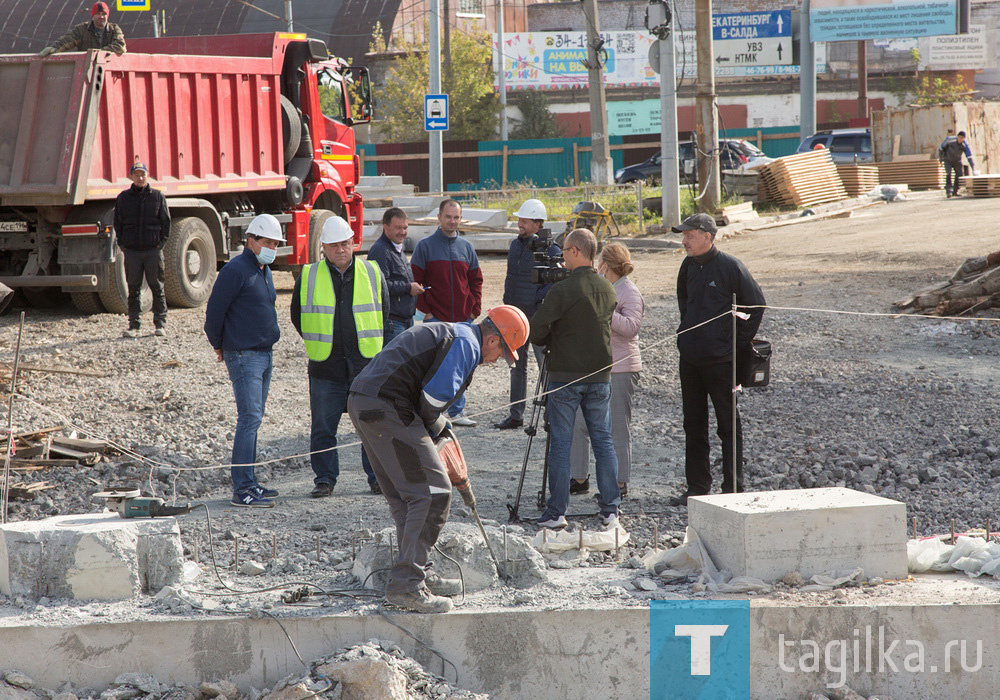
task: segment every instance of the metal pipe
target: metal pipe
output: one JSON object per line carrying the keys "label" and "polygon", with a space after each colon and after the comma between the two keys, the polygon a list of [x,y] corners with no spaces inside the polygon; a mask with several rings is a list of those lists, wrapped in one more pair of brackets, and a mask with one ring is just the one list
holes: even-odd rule
{"label": "metal pipe", "polygon": [[25,275],[23,276],[6,276],[0,277],[0,283],[12,288],[73,287],[96,287],[98,283],[96,275],[51,275],[41,276]]}

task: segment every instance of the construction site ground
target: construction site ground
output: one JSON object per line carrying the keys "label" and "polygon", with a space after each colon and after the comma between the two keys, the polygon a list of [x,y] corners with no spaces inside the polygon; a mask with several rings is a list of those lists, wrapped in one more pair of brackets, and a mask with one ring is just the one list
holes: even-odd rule
{"label": "construction site ground", "polygon": [[[748,491],[843,485],[904,501],[920,535],[983,527],[1000,512],[1000,444],[994,444],[1000,323],[892,317],[892,302],[949,276],[962,261],[1000,248],[995,232],[1000,206],[994,199],[945,199],[943,192],[908,193],[908,200],[859,209],[852,218],[830,219],[741,233],[719,243],[749,267],[773,307],[765,315],[760,334],[774,344],[771,385],[746,392],[741,400],[746,446]],[[155,338],[147,316],[142,337],[124,340],[125,318],[109,314],[83,316],[71,311],[28,309],[21,345],[22,363],[102,372],[103,377],[31,372],[19,377],[13,416],[15,430],[26,431],[60,424],[80,426],[81,434],[116,441],[144,458],[115,455],[94,466],[32,472],[19,478],[56,484],[29,502],[11,501],[11,521],[100,510],[90,494],[111,483],[132,482],[167,498],[208,504],[222,578],[243,591],[310,580],[330,590],[351,588],[350,557],[360,535],[391,525],[386,501],[368,493],[356,446],[341,450],[341,478],[331,498],[311,499],[312,476],[307,456],[309,442],[308,389],[304,349],[288,318],[293,277],[278,272],[278,315],[282,330],[259,447],[261,460],[278,460],[257,470],[263,483],[282,492],[273,510],[249,510],[229,506],[229,470],[208,468],[228,462],[236,415],[229,381],[203,334],[204,309],[170,310],[168,338]],[[699,595],[685,582],[638,591],[635,581],[650,575],[634,567],[659,532],[659,547],[677,545],[686,525],[686,509],[668,506],[669,498],[683,490],[684,443],[674,333],[678,320],[675,286],[683,251],[635,248],[633,278],[646,299],[647,310],[640,338],[644,367],[633,413],[633,474],[621,521],[632,537],[617,556],[593,555],[584,567],[548,571],[551,581],[525,590],[495,589],[467,596],[463,611],[644,607],[649,599]],[[521,431],[496,431],[489,424],[505,417],[508,388],[507,366],[483,366],[468,391],[468,410],[481,424],[458,432],[484,519],[505,524],[515,495],[527,439]],[[989,603],[998,601],[998,587],[991,578],[938,575],[839,592],[799,593],[782,586],[755,599],[763,606],[849,604]],[[243,616],[262,609],[276,616],[373,613],[378,599],[316,598],[291,606],[279,602],[280,590],[246,595],[218,588],[211,568],[204,510],[179,518],[187,556],[198,555],[206,571],[190,588],[224,594],[212,599],[217,612]],[[119,603],[0,598],[0,626],[60,625],[204,616],[184,605],[169,609],[146,598]],[[519,513],[527,521],[537,516],[535,498],[541,482],[543,440],[535,440]],[[484,310],[501,302],[506,258],[484,255]],[[588,495],[572,497],[570,512],[588,529],[598,528],[595,501]],[[242,558],[268,564],[275,553],[280,562],[255,578],[232,571],[235,540]],[[9,362],[17,339],[17,315],[0,319],[0,351]],[[356,441],[346,414],[340,426],[343,443]],[[471,523],[456,495],[452,519]],[[523,521],[525,535],[534,536],[536,526]]]}

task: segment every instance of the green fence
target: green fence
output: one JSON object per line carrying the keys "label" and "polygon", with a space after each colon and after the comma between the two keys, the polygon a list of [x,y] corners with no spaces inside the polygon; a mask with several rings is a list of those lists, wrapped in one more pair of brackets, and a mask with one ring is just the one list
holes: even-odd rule
{"label": "green fence", "polygon": [[[497,187],[509,182],[539,187],[559,187],[589,180],[591,153],[590,138],[558,138],[546,139],[498,141],[479,142],[479,150],[492,153],[479,158],[480,183],[485,187]],[[613,169],[621,168],[624,162],[622,150],[611,150]],[[621,137],[611,136],[609,142],[612,146],[622,144]]]}

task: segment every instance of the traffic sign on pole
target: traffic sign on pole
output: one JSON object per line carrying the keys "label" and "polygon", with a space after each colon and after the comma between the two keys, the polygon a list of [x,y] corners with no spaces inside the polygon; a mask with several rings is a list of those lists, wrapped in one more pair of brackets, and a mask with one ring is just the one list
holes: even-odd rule
{"label": "traffic sign on pole", "polygon": [[790,9],[774,11],[720,14],[713,15],[713,50],[716,66],[772,66],[792,64],[792,26]]}
{"label": "traffic sign on pole", "polygon": [[447,131],[449,127],[450,112],[449,105],[449,96],[446,94],[425,94],[425,131]]}

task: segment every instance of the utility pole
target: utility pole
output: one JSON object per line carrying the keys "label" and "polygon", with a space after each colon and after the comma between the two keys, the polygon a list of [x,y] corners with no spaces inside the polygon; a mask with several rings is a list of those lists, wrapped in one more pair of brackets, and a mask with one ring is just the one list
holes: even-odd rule
{"label": "utility pole", "polygon": [[816,79],[814,46],[811,39],[810,24],[809,19],[811,0],[803,0],[800,17],[800,138],[804,139],[816,133],[816,113],[815,109],[816,89]]}
{"label": "utility pole", "polygon": [[503,51],[503,38],[505,22],[503,0],[498,0],[497,5],[497,49],[498,77],[501,122],[500,123],[500,139],[506,142],[509,138],[509,129],[507,111],[507,97],[505,73],[505,61]]}
{"label": "utility pole", "polygon": [[292,4],[292,0],[285,0],[285,8],[286,30],[289,32],[293,32],[293,23]]}
{"label": "utility pole", "polygon": [[[442,94],[441,83],[440,0],[430,0],[429,55],[429,94]],[[429,136],[429,192],[443,192],[443,180],[442,131],[430,131]]]}
{"label": "utility pole", "polygon": [[712,0],[696,0],[696,42],[697,60],[696,105],[697,163],[699,199],[697,205],[700,212],[713,214],[718,207],[721,198],[720,175],[720,160],[718,150],[717,115],[714,68],[712,9]]}
{"label": "utility pole", "polygon": [[600,35],[597,0],[583,0],[583,6],[587,29],[587,50],[591,136],[591,144],[592,148],[590,166],[591,181],[595,184],[612,184],[613,171],[608,136],[608,122],[605,91],[602,66],[603,40]]}
{"label": "utility pole", "polygon": [[660,75],[661,149],[661,207],[663,226],[673,226],[680,223],[680,182],[677,140],[675,49],[673,25],[669,7],[664,0],[650,0],[647,10],[647,28],[658,41],[659,66],[652,66]]}
{"label": "utility pole", "polygon": [[858,117],[863,119],[868,117],[868,86],[867,63],[867,44],[866,40],[858,40],[857,44],[858,58]]}
{"label": "utility pole", "polygon": [[449,0],[442,0],[443,4],[442,8],[443,12],[443,52],[444,80],[450,88],[452,84],[452,77],[450,32],[450,19],[451,17]]}

